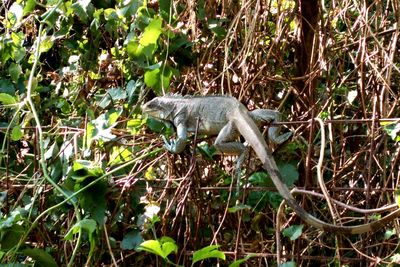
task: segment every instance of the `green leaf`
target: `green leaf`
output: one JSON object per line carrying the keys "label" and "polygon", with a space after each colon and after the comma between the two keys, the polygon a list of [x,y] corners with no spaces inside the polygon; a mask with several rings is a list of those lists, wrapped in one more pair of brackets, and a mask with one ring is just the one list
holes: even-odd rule
{"label": "green leaf", "polygon": [[149,166],[146,171],[144,177],[145,175],[146,180],[150,181],[155,180],[158,176],[153,166]]}
{"label": "green leaf", "polygon": [[56,262],[52,256],[44,250],[36,248],[32,248],[34,249],[24,249],[22,252],[23,254],[32,258],[35,262],[35,266],[44,267],[56,267],[58,266]]}
{"label": "green leaf", "polygon": [[144,32],[139,42],[139,43],[145,47],[151,44],[156,44],[159,37],[162,31],[162,19],[159,17],[153,18],[149,25],[145,28]]}
{"label": "green leaf", "polygon": [[90,0],[79,0],[71,6],[77,16],[82,22],[87,23],[89,19],[89,15],[93,14],[92,13],[93,7]]}
{"label": "green leaf", "polygon": [[301,236],[304,225],[293,225],[283,230],[283,234],[285,237],[289,237],[292,241],[296,240],[297,238]]}
{"label": "green leaf", "polygon": [[11,77],[11,79],[15,82],[17,82],[18,79],[22,73],[22,69],[20,65],[15,63],[11,63],[8,69],[8,72]]}
{"label": "green leaf", "polygon": [[117,146],[114,146],[112,149],[112,154],[111,152],[109,163],[108,161],[108,166],[110,166],[123,163],[133,159],[134,157],[132,153],[129,148]]}
{"label": "green leaf", "polygon": [[17,141],[21,139],[23,136],[24,135],[22,129],[20,125],[15,125],[17,126],[13,127],[11,134],[11,138],[13,141]]}
{"label": "green leaf", "polygon": [[384,239],[387,240],[391,238],[391,237],[396,235],[396,229],[393,228],[393,229],[386,230],[384,234]]}
{"label": "green leaf", "polygon": [[391,138],[393,140],[397,142],[398,140],[399,142],[398,138],[400,130],[400,123],[392,122],[381,122],[380,124],[385,127],[382,128],[386,131],[386,132]]}
{"label": "green leaf", "polygon": [[177,245],[176,245],[174,240],[168,237],[163,237],[159,240],[149,240],[142,242],[139,246],[137,250],[142,251],[146,251],[157,255],[163,258],[163,259],[167,259],[168,255],[172,253],[173,252],[177,253]]}
{"label": "green leaf", "polygon": [[121,244],[121,249],[126,250],[128,250],[137,249],[137,248],[143,241],[143,239],[141,235],[141,231],[140,231],[136,229],[129,232],[124,236],[122,241]]}
{"label": "green leaf", "polygon": [[129,18],[132,16],[136,15],[137,12],[140,7],[145,7],[145,1],[141,0],[129,0],[123,2],[123,6],[120,10],[120,12],[125,18]]}
{"label": "green leaf", "polygon": [[23,8],[19,3],[15,2],[10,6],[10,7],[8,11],[8,18],[10,22],[11,25],[9,26],[13,27],[19,22],[20,22],[23,16]]}
{"label": "green leaf", "polygon": [[110,103],[114,103],[114,102],[126,99],[127,95],[126,96],[126,91],[124,90],[120,87],[116,87],[108,90],[105,96],[101,101],[99,104],[99,106],[103,108],[103,109],[107,107]]}
{"label": "green leaf", "polygon": [[286,163],[281,161],[277,161],[277,165],[279,170],[280,171],[283,182],[289,187],[293,186],[293,184],[297,181],[298,181],[299,174],[296,167],[296,163],[292,162],[293,163]]}
{"label": "green leaf", "polygon": [[122,112],[122,108],[121,110],[111,110],[101,115],[87,124],[86,135],[87,143],[89,147],[93,140],[109,141],[115,138],[115,135],[110,132],[116,125],[118,119]]}
{"label": "green leaf", "polygon": [[273,187],[274,185],[271,180],[271,179],[268,178],[268,174],[266,172],[262,171],[263,172],[256,172],[250,175],[249,180],[250,184],[254,186]]}
{"label": "green leaf", "polygon": [[147,240],[143,242],[142,242],[137,249],[139,251],[147,251],[147,252],[155,254],[165,259],[161,246],[161,243],[157,240]]}
{"label": "green leaf", "polygon": [[96,229],[97,225],[95,220],[91,219],[83,219],[75,224],[68,232],[65,236],[64,239],[67,240],[72,240],[74,234],[78,233],[81,230],[87,232],[89,235],[93,234]]}
{"label": "green leaf", "polygon": [[279,265],[279,267],[295,267],[297,266],[295,262],[293,261],[288,261],[290,262],[286,262],[284,263]]}
{"label": "green leaf", "polygon": [[226,36],[227,32],[225,28],[221,26],[221,22],[222,24],[223,20],[218,20],[213,19],[209,20],[208,28],[215,34],[218,39],[222,39]]}
{"label": "green leaf", "polygon": [[87,160],[76,160],[73,165],[72,171],[71,174],[71,178],[72,178],[78,182],[83,182],[86,178],[91,177],[95,177],[95,178],[99,177],[104,174],[104,173],[103,169],[92,162]]}
{"label": "green leaf", "polygon": [[237,204],[239,205],[236,205],[232,207],[228,208],[228,212],[233,213],[237,212],[241,210],[251,210],[251,206],[242,204]]}
{"label": "green leaf", "polygon": [[0,93],[6,93],[10,95],[15,95],[15,88],[13,84],[10,80],[6,79],[0,79]]}
{"label": "green leaf", "polygon": [[171,5],[172,1],[170,0],[159,0],[160,12],[162,17],[165,21],[170,22],[171,18],[171,10],[172,12]]}
{"label": "green leaf", "polygon": [[8,94],[4,93],[0,93],[0,103],[2,103],[4,105],[11,105],[16,103],[16,99],[12,96]]}
{"label": "green leaf", "polygon": [[210,160],[212,160],[215,155],[217,155],[217,150],[214,145],[213,147],[212,145],[210,146],[207,142],[203,141],[197,145],[197,149],[198,148],[200,153],[205,156]]}
{"label": "green leaf", "polygon": [[[107,208],[106,196],[108,189],[108,185],[106,181],[102,180],[97,182],[78,196],[80,205],[85,212],[91,215],[91,216],[99,225],[103,225],[105,220],[106,206]],[[80,189],[82,187],[77,185],[76,189]],[[87,180],[91,181],[92,179]]]}
{"label": "green leaf", "polygon": [[25,15],[29,13],[34,10],[36,5],[36,1],[34,0],[27,0],[25,5],[23,9],[23,15]]}
{"label": "green leaf", "polygon": [[158,93],[161,94],[162,90],[163,87],[165,92],[168,90],[170,85],[170,81],[173,74],[171,69],[169,67],[165,67],[164,70],[162,67],[153,70],[149,70],[145,72],[144,77],[145,84],[155,90],[157,94]]}
{"label": "green leaf", "polygon": [[[20,240],[21,236],[22,237],[26,230],[25,228],[18,224],[11,224],[15,222],[10,222],[6,223],[6,222],[2,223],[3,228],[2,226],[0,229],[1,238],[0,241],[0,246],[2,251],[6,251],[12,248],[18,244]],[[6,228],[4,226],[8,225],[9,223],[12,225]],[[14,221],[14,218],[9,218],[13,221]]]}
{"label": "green leaf", "polygon": [[253,255],[247,255],[245,258],[241,259],[239,259],[230,264],[229,267],[239,267],[240,265],[240,264],[244,263],[249,259],[255,256]]}
{"label": "green leaf", "polygon": [[44,37],[41,41],[40,45],[39,50],[41,53],[44,53],[50,50],[53,46],[54,42],[51,38],[50,36],[45,36],[47,37]]}
{"label": "green leaf", "polygon": [[127,98],[128,104],[132,105],[133,104],[137,102],[140,92],[143,86],[143,85],[142,81],[138,80],[130,80],[126,85]]}
{"label": "green leaf", "polygon": [[219,245],[210,245],[194,252],[193,254],[193,258],[192,265],[193,267],[194,263],[195,263],[208,258],[218,258],[224,260],[225,260],[225,254],[222,252],[218,250]]}

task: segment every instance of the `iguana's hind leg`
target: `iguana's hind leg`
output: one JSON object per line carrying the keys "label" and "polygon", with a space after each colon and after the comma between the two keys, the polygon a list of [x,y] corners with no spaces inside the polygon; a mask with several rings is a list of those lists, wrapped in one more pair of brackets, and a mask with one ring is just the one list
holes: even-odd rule
{"label": "iguana's hind leg", "polygon": [[[250,116],[259,128],[260,127],[266,123],[275,122],[279,122],[283,119],[281,119],[282,115],[277,111],[266,109],[256,109],[250,112],[249,111]],[[268,133],[268,137],[270,141],[276,144],[280,144],[286,141],[292,134],[291,132],[283,133],[285,134],[280,134],[281,127],[277,126],[271,126],[273,127],[269,127]]]}
{"label": "iguana's hind leg", "polygon": [[222,129],[219,133],[215,141],[214,146],[217,150],[223,154],[232,155],[239,155],[238,160],[237,158],[234,177],[236,181],[236,197],[239,197],[240,190],[240,186],[241,166],[247,157],[249,152],[247,148],[240,142],[236,140],[239,136],[239,132],[238,131],[232,122],[228,122]]}
{"label": "iguana's hind leg", "polygon": [[233,123],[234,122],[228,122],[221,130],[218,135],[214,143],[214,147],[220,152],[223,154],[230,155],[241,155],[245,149],[245,146],[240,142],[235,140],[239,137],[239,133],[236,129]]}

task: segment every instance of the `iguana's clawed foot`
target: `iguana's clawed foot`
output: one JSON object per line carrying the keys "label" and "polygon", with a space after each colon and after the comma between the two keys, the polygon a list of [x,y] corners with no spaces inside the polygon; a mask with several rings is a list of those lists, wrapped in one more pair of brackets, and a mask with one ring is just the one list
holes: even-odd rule
{"label": "iguana's clawed foot", "polygon": [[239,156],[236,162],[235,172],[234,176],[236,180],[236,194],[238,198],[240,194],[240,185],[241,171],[241,167],[244,161],[248,158],[249,154],[249,148],[247,145]]}
{"label": "iguana's clawed foot", "polygon": [[281,135],[278,135],[270,134],[269,137],[272,142],[279,145],[280,144],[284,143],[287,140],[291,137],[293,133],[292,132],[288,132]]}
{"label": "iguana's clawed foot", "polygon": [[170,152],[175,154],[178,153],[182,152],[184,149],[186,144],[185,140],[178,139],[176,140],[169,140],[163,135],[162,134],[162,138],[164,142],[164,147]]}

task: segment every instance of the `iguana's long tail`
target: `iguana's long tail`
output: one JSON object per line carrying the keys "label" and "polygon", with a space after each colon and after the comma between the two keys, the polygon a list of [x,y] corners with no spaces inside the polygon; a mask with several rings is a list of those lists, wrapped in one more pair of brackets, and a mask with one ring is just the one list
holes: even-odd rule
{"label": "iguana's long tail", "polygon": [[287,203],[296,213],[303,220],[310,225],[328,232],[332,232],[342,234],[359,234],[380,229],[389,222],[400,216],[400,208],[394,211],[379,220],[370,223],[353,226],[338,226],[324,222],[313,216],[303,209],[296,201],[285,184],[282,181],[280,173],[271,152],[268,147],[261,133],[249,115],[247,109],[240,103],[237,108],[234,109],[230,115],[231,120],[233,121],[241,134],[252,147],[263,164],[263,167],[269,174],[280,195],[284,198]]}

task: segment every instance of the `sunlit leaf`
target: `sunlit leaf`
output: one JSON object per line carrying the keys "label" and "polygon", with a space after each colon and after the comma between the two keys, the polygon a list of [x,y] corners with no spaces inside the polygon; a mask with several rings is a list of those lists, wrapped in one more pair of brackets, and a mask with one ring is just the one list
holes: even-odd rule
{"label": "sunlit leaf", "polygon": [[0,93],[0,103],[2,103],[4,105],[9,105],[14,104],[16,103],[16,99],[12,96],[8,94],[4,93]]}
{"label": "sunlit leaf", "polygon": [[165,258],[166,257],[163,252],[161,247],[161,243],[157,240],[147,240],[143,242],[142,242],[137,249],[139,251],[146,251],[157,255],[163,258]]}
{"label": "sunlit leaf", "polygon": [[36,1],[34,0],[28,0],[25,2],[25,6],[23,8],[23,14],[25,15],[29,13],[34,10],[36,5]]}
{"label": "sunlit leaf", "polygon": [[224,260],[226,258],[224,253],[218,250],[219,246],[217,245],[210,245],[194,252],[193,254],[192,267],[194,264],[195,263],[208,258],[218,258]]}
{"label": "sunlit leaf", "polygon": [[47,36],[45,37],[44,37],[41,41],[39,49],[40,52],[43,53],[48,51],[52,48],[54,43],[52,39],[50,38],[52,37]]}
{"label": "sunlit leaf", "polygon": [[78,18],[84,22],[85,23],[87,23],[89,18],[90,13],[90,9],[94,8],[93,7],[90,0],[78,0],[78,1],[71,5],[72,8],[75,12]]}
{"label": "sunlit leaf", "polygon": [[161,26],[162,28],[162,19],[159,17],[155,17],[145,29],[143,34],[141,38],[139,43],[144,46],[146,46],[150,44],[156,44],[159,37],[162,31]]}
{"label": "sunlit leaf", "polygon": [[156,174],[155,170],[153,166],[151,166],[148,168],[147,169],[145,173],[145,176],[146,180],[150,180],[148,181],[155,180],[157,177],[157,172]]}
{"label": "sunlit leaf", "polygon": [[23,137],[23,133],[22,129],[20,125],[15,125],[17,126],[13,127],[11,134],[11,138],[13,141],[17,141],[21,139]]}
{"label": "sunlit leaf", "polygon": [[126,148],[127,147],[114,146],[111,153],[110,158],[108,165],[111,166],[111,165],[120,164],[128,161],[133,159],[133,155],[130,149]]}
{"label": "sunlit leaf", "polygon": [[153,89],[157,92],[160,93],[162,92],[162,87],[166,92],[169,88],[170,84],[170,80],[173,74],[170,68],[166,67],[167,68],[160,68],[146,71],[144,77],[145,84]]}

